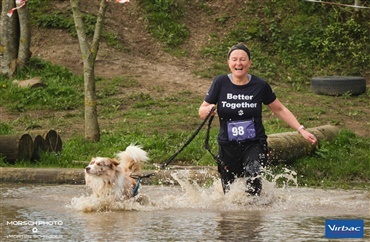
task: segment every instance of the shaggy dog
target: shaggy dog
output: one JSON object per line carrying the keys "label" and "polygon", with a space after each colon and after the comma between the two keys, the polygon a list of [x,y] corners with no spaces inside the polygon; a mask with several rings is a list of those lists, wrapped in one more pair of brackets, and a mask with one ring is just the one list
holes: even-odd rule
{"label": "shaggy dog", "polygon": [[125,151],[116,154],[117,159],[112,158],[100,157],[94,157],[85,169],[85,179],[86,185],[92,189],[94,195],[98,197],[107,196],[113,196],[117,200],[123,200],[131,198],[135,196],[134,189],[138,182],[130,176],[132,173],[141,171],[142,163],[148,160],[147,152],[138,146],[132,144],[127,147]]}

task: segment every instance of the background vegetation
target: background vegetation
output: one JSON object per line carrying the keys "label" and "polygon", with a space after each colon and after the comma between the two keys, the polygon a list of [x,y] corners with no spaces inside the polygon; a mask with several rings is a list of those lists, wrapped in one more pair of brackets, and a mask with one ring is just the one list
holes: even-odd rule
{"label": "background vegetation", "polygon": [[[233,15],[216,16],[213,21],[222,27],[233,26],[227,35],[211,34],[209,44],[203,46],[201,56],[209,61],[201,64],[194,70],[195,74],[209,78],[228,70],[224,64],[226,49],[237,42],[246,42],[253,51],[254,73],[270,80],[272,84],[288,87],[276,90],[279,96],[288,96],[292,91],[305,93],[308,97],[311,95],[307,87],[310,76],[329,75],[352,75],[363,76],[369,73],[370,56],[370,10],[357,12],[347,8],[337,8],[326,5],[309,3],[304,1],[288,0],[260,1],[251,0],[247,6],[235,8]],[[100,107],[100,119],[125,118],[114,129],[102,130],[101,143],[86,143],[81,134],[76,134],[64,143],[63,152],[58,154],[50,153],[43,154],[41,161],[34,163],[18,160],[15,166],[48,167],[84,167],[80,163],[71,161],[88,161],[92,155],[110,156],[129,144],[130,140],[135,140],[149,151],[153,164],[148,164],[147,168],[153,168],[154,163],[162,164],[185,143],[200,122],[197,118],[184,116],[183,113],[193,113],[199,106],[203,98],[185,90],[171,97],[157,98],[149,94],[136,92],[119,99],[115,96],[120,90],[134,88],[139,85],[135,77],[123,76],[119,78],[107,79],[97,78],[97,94]],[[73,110],[67,119],[80,120],[83,116],[83,78],[75,75],[65,68],[53,65],[34,57],[25,69],[17,73],[14,79],[25,79],[31,76],[40,76],[48,81],[48,89],[21,89],[11,84],[13,80],[4,76],[0,77],[1,88],[0,105],[8,110],[20,113],[31,110],[41,110],[50,111]],[[368,152],[370,137],[359,137],[347,130],[343,130],[335,141],[323,144],[313,157],[305,157],[288,166],[299,173],[298,179],[301,185],[318,186],[362,186],[369,182],[370,172],[370,156]],[[171,53],[179,50],[186,59],[186,43],[189,33],[184,19],[189,8],[197,8],[211,17],[214,13],[207,5],[207,1],[140,0],[144,17],[148,20],[147,29],[155,38],[164,43],[166,50]],[[71,13],[54,10],[50,12],[50,0],[29,0],[29,7],[34,25],[44,28],[63,28],[75,34]],[[173,164],[196,165],[215,165],[211,157],[203,148],[205,133],[203,129],[194,140],[177,158]],[[13,126],[21,123],[26,130],[36,128],[39,120],[29,119],[25,116],[12,122],[0,122],[0,134],[15,133]],[[309,114],[299,113],[301,122],[313,126],[320,122],[315,116],[329,111],[318,105],[308,109]],[[265,123],[268,133],[291,131],[288,127],[271,117],[267,117]],[[104,32],[104,41],[120,49],[115,33]],[[352,105],[368,105],[370,95],[369,90],[361,96]],[[85,21],[93,32],[94,16],[86,14]],[[339,102],[344,100],[351,106],[350,95],[336,97]],[[295,114],[301,107],[292,102],[289,107]],[[317,97],[322,103],[330,102],[327,96]],[[211,130],[211,137],[217,136],[217,127]],[[211,147],[217,149],[215,138],[211,140]],[[62,122],[53,115],[50,122]],[[0,166],[10,166],[0,158]],[[282,165],[274,168],[277,172],[287,164]],[[342,3],[354,3],[343,0]]]}

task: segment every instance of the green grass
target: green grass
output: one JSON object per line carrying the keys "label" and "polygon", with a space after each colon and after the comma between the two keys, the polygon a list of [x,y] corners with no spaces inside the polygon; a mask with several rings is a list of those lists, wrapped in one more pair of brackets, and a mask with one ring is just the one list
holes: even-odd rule
{"label": "green grass", "polygon": [[185,24],[181,23],[181,21],[184,16],[183,7],[179,1],[169,0],[140,0],[139,3],[141,7],[145,13],[145,16],[148,22],[147,29],[152,35],[154,37],[164,43],[168,47],[176,47],[183,43],[187,39],[189,35],[189,31]]}
{"label": "green grass", "polygon": [[[55,167],[80,168],[94,156],[112,156],[132,143],[141,144],[148,152],[152,160],[146,165],[145,169],[154,169],[156,164],[163,164],[185,144],[201,122],[197,115],[197,109],[202,101],[202,97],[195,95],[189,90],[181,90],[177,93],[166,96],[160,95],[164,91],[160,88],[153,88],[151,93],[142,93],[139,83],[133,76],[123,76],[118,78],[106,79],[97,78],[97,92],[99,111],[99,118],[101,125],[101,142],[86,142],[82,133],[76,133],[63,140],[63,151],[59,153],[42,153],[40,161],[18,161],[14,164],[9,164],[0,157],[0,166],[21,167]],[[28,67],[13,78],[18,79],[37,74],[47,81],[48,88],[42,89],[27,89],[19,88],[12,84],[12,79],[0,76],[1,90],[1,106],[9,110],[20,114],[20,118],[9,122],[0,122],[0,134],[10,134],[19,132],[20,126],[29,131],[44,126],[51,127],[55,126],[62,130],[67,129],[74,123],[78,123],[83,126],[84,118],[82,112],[83,107],[82,84],[81,78],[73,75],[65,69],[37,59],[33,59],[30,64],[32,68]],[[360,137],[349,131],[343,130],[334,141],[321,143],[320,147],[313,156],[302,158],[291,164],[281,164],[272,168],[275,173],[282,172],[282,168],[288,168],[298,173],[298,181],[300,185],[314,186],[349,187],[363,187],[369,182],[370,172],[370,157],[368,151],[370,144],[370,138]],[[327,109],[327,105],[331,104],[333,97],[323,96],[315,96],[317,102],[325,105],[309,105],[305,108],[306,112],[300,112],[302,106],[295,104],[296,100],[288,95],[293,90],[288,88],[277,88],[277,93],[288,104],[290,109],[300,115],[299,119],[304,123],[312,127],[321,124],[320,117],[325,116]],[[204,148],[205,126],[191,143],[181,152],[171,164],[188,165],[216,165],[211,156]],[[265,127],[268,134],[292,131],[287,125],[272,115],[265,106]],[[340,97],[335,97],[337,103],[350,108],[359,104],[366,105],[368,98],[368,93],[356,98],[344,95]],[[217,145],[216,141],[218,121],[216,119],[212,125],[210,144],[213,151],[217,153]],[[34,119],[30,113],[43,111],[49,114],[39,119]],[[54,116],[53,111],[63,111],[67,112],[62,118]],[[308,99],[311,95],[307,89],[303,89],[303,94]],[[358,111],[348,115],[367,115],[362,112]],[[54,90],[52,96],[49,89]]]}
{"label": "green grass", "polygon": [[[224,63],[228,48],[238,42],[245,42],[251,48],[254,73],[268,79],[282,79],[286,82],[291,83],[299,89],[308,82],[310,77],[324,75],[363,75],[369,70],[370,62],[370,48],[369,44],[370,28],[370,11],[363,11],[359,14],[344,8],[337,9],[324,7],[324,5],[310,3],[303,1],[277,0],[275,1],[252,1],[244,7],[238,7],[232,12],[232,16],[224,16],[222,23],[215,19],[215,26],[219,26],[225,34],[220,34],[216,31],[210,34],[209,44],[203,47],[203,54],[213,60],[217,60],[208,64],[209,71],[204,72],[204,65],[200,65],[203,70],[196,70],[197,74],[207,77],[214,76],[219,69],[214,63]],[[228,19],[234,19],[233,25],[228,24]],[[226,66],[220,72],[227,71]],[[246,18],[243,16],[251,16]]]}
{"label": "green grass", "polygon": [[316,152],[314,156],[298,160],[292,165],[292,169],[296,171],[299,174],[298,181],[300,185],[311,186],[323,186],[351,188],[355,186],[366,186],[370,181],[370,155],[369,151],[370,143],[370,139],[358,137],[348,130],[342,130],[336,139],[331,142],[323,142],[320,147]]}
{"label": "green grass", "polygon": [[[31,14],[31,20],[32,24],[36,26],[41,28],[52,29],[60,29],[67,30],[73,37],[77,37],[77,33],[71,9],[68,7],[60,10],[55,8],[50,2],[50,0],[29,0],[27,6]],[[112,47],[118,50],[124,50],[120,40],[116,32],[114,32],[107,30],[103,30],[101,38],[106,42],[108,46]],[[83,12],[82,17],[84,23],[86,35],[91,38],[94,34],[97,17],[93,14]]]}
{"label": "green grass", "polygon": [[83,78],[75,76],[66,68],[54,65],[51,65],[40,59],[31,59],[30,62],[23,71],[18,73],[14,79],[29,79],[30,77],[39,76],[43,82],[49,87],[47,88],[35,88],[37,89],[20,88],[12,84],[13,79],[10,79],[4,76],[0,77],[2,89],[0,100],[3,103],[7,103],[7,107],[11,110],[21,112],[26,110],[33,110],[41,108],[55,110],[69,110],[74,109],[82,105],[83,101]]}
{"label": "green grass", "polygon": [[[325,124],[341,124],[340,120],[330,118],[330,114],[349,117],[366,119],[367,113],[355,107],[369,105],[370,91],[357,97],[346,95],[337,97],[317,96],[309,92],[309,78],[316,75],[365,75],[370,64],[369,30],[369,12],[362,11],[361,17],[340,9],[325,8],[318,4],[285,0],[265,1],[263,7],[258,3],[238,8],[230,17],[226,12],[219,16],[203,1],[195,2],[160,0],[140,0],[145,17],[148,21],[148,31],[156,38],[163,42],[167,51],[179,57],[185,56],[188,50],[180,49],[189,36],[188,30],[182,21],[186,14],[186,7],[202,8],[206,15],[215,16],[214,23],[228,32],[224,34],[211,33],[209,43],[203,46],[200,60],[194,74],[211,79],[217,75],[228,71],[225,61],[227,48],[239,41],[245,41],[252,50],[253,72],[269,81],[282,102],[309,128]],[[81,163],[72,161],[88,161],[94,156],[111,156],[135,141],[147,150],[152,160],[146,167],[151,169],[154,163],[163,164],[185,143],[201,122],[196,112],[203,98],[192,93],[192,90],[184,90],[165,96],[163,88],[152,86],[147,93],[142,91],[136,76],[123,76],[118,78],[107,79],[97,78],[97,91],[99,122],[101,126],[101,141],[97,143],[85,142],[82,132],[77,132],[63,140],[63,151],[59,153],[44,153],[39,162],[18,161],[13,166],[0,158],[0,166],[31,167],[84,167]],[[74,75],[67,69],[33,58],[24,70],[17,72],[14,78],[0,76],[0,107],[20,115],[16,119],[9,121],[0,120],[0,134],[10,134],[42,127],[55,127],[61,130],[68,130],[77,125],[83,126],[83,77]],[[343,131],[334,142],[323,143],[314,156],[302,158],[289,167],[297,172],[299,185],[349,187],[367,184],[369,180],[369,137],[359,137],[348,131]],[[67,11],[48,13],[50,1],[30,0],[29,5],[34,25],[45,28],[60,28],[69,30],[73,34],[74,28],[71,13]],[[210,155],[203,149],[205,132],[204,128],[199,134],[171,164],[196,165],[216,165]],[[268,134],[291,131],[288,126],[265,109],[264,116],[265,127]],[[21,89],[12,84],[13,79],[27,79],[39,75],[49,88],[41,89]],[[112,46],[117,46],[117,35],[105,31],[103,39]],[[215,121],[211,133],[211,147],[216,151],[217,120]],[[95,22],[94,16],[86,15],[85,19],[90,35]],[[276,166],[276,172],[280,172],[286,165]],[[363,128],[370,128],[369,123],[363,122]],[[231,20],[238,20],[236,24],[228,25]],[[48,113],[37,118],[37,113]],[[63,111],[63,116],[55,114]],[[252,18],[242,18],[247,15]],[[301,101],[297,97],[306,99]]]}

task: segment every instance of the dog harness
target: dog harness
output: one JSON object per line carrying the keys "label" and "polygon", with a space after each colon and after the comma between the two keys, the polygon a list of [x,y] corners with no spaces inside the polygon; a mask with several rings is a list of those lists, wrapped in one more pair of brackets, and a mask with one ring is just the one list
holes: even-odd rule
{"label": "dog harness", "polygon": [[139,191],[140,184],[141,180],[140,176],[138,179],[137,177],[137,184],[134,186],[133,191],[134,197],[138,195]]}

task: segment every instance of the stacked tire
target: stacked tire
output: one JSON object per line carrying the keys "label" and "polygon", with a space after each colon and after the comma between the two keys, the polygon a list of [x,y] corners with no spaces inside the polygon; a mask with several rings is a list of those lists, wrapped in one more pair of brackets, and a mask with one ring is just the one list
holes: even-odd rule
{"label": "stacked tire", "polygon": [[366,82],[365,78],[361,77],[353,76],[322,76],[320,77],[315,77],[311,79],[311,89],[315,94],[329,95],[336,96],[346,94],[355,95],[359,95],[366,92]]}

